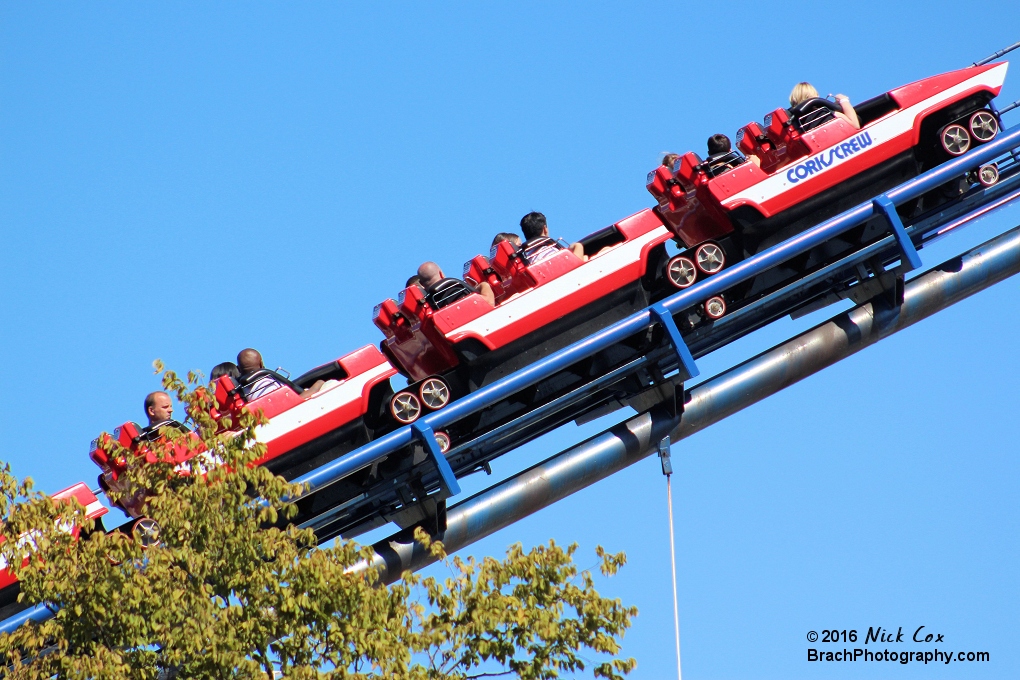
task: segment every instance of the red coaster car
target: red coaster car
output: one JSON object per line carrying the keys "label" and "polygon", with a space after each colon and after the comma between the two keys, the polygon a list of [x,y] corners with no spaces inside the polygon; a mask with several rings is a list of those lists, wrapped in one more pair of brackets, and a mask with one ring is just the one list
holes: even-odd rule
{"label": "red coaster car", "polygon": [[[369,441],[381,432],[392,427],[385,413],[392,392],[388,379],[397,372],[374,346],[369,345],[309,372],[292,382],[273,371],[264,370],[247,377],[244,385],[238,385],[229,376],[219,377],[215,386],[218,409],[223,414],[238,415],[242,409],[261,410],[270,422],[257,428],[256,438],[267,446],[267,454],[256,462],[289,479],[293,479]],[[159,427],[145,431],[133,423],[126,423],[114,431],[113,436],[126,448],[155,461],[144,443],[158,436]],[[111,459],[93,442],[90,458],[103,470],[98,480],[104,489],[116,489],[128,461]],[[140,492],[119,505],[132,517],[140,517],[145,492]],[[183,443],[175,446],[173,462],[182,464],[199,453]],[[326,381],[321,390],[304,400],[293,386],[308,387],[320,379]],[[184,427],[173,421],[161,425]],[[181,472],[185,474],[188,467],[181,465]]]}
{"label": "red coaster car", "polygon": [[[52,499],[59,501],[74,498],[84,507],[88,519],[97,520],[95,529],[100,531],[104,530],[100,518],[109,512],[85,483],[80,482],[53,495]],[[11,572],[5,558],[0,555],[0,617],[5,618],[13,613],[17,606],[17,597],[19,590],[19,581]],[[79,526],[68,526],[68,530],[76,539],[81,531]]]}
{"label": "red coaster car", "polygon": [[[1000,91],[1009,64],[1001,63],[968,68],[928,78],[893,90],[854,107],[862,126],[859,130],[833,113],[840,107],[824,99],[812,99],[788,110],[780,108],[765,117],[764,124],[750,123],[738,132],[735,145],[745,154],[757,158],[756,164],[735,151],[702,161],[695,153],[684,154],[672,168],[661,167],[648,174],[647,189],[658,201],[657,212],[674,234],[683,252],[669,261],[669,279],[677,289],[684,288],[732,263],[782,241],[976,146],[992,140],[999,131],[998,115],[988,104]],[[743,297],[762,293],[789,277],[802,273],[878,236],[867,224],[827,248],[756,281],[740,292]],[[927,210],[960,192],[957,184],[927,196],[918,204],[899,208],[905,218],[918,208]],[[985,186],[998,180],[996,169],[989,165],[974,175]]]}
{"label": "red coaster car", "polygon": [[[478,255],[465,265],[465,277],[472,282],[486,281],[493,287],[497,303],[494,308],[464,283],[454,279],[441,282],[444,301],[414,285],[404,290],[398,300],[388,299],[374,308],[373,321],[386,337],[380,348],[411,383],[392,398],[389,411],[399,423],[409,424],[426,412],[443,408],[452,398],[466,394],[625,317],[671,291],[662,274],[667,257],[664,243],[673,236],[656,214],[647,209],[581,240],[590,259],[583,261],[566,248],[534,263],[527,254],[505,241],[494,246],[488,259]],[[572,377],[548,386],[548,394],[533,393],[518,400],[523,408],[542,402],[574,384]],[[606,366],[591,365],[578,371],[595,375]],[[473,422],[461,427],[465,432],[477,430],[483,423]],[[513,416],[508,410],[494,420]],[[449,293],[459,285],[459,292]]]}
{"label": "red coaster car", "polygon": [[[112,435],[104,433],[91,442],[89,454],[90,459],[100,467],[102,471],[98,478],[99,487],[109,496],[109,491],[116,491],[126,495],[117,501],[110,501],[134,519],[143,517],[145,493],[127,488],[123,476],[128,465],[125,457],[110,457],[99,444],[104,438],[111,438],[125,448],[144,458],[149,463],[157,462],[157,455],[145,444],[157,440],[163,428],[172,428],[185,432],[189,432],[188,428],[174,420],[167,420],[149,428],[144,428],[133,422],[127,422],[114,429]],[[173,462],[177,464],[182,474],[187,474],[189,468],[183,464],[199,452],[191,450],[186,441],[177,441],[172,448]]]}

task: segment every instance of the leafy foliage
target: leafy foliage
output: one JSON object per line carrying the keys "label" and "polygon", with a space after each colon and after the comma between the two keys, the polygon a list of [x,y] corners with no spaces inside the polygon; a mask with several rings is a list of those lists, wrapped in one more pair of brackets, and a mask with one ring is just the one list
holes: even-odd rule
{"label": "leafy foliage", "polygon": [[[0,473],[0,510],[6,518],[0,550],[21,579],[24,604],[43,603],[55,611],[54,618],[0,636],[0,655],[7,664],[6,677],[32,679],[274,678],[274,671],[288,678],[372,678],[427,679],[511,676],[540,680],[589,669],[596,677],[621,678],[635,666],[634,660],[618,658],[620,640],[637,610],[598,595],[589,572],[580,572],[573,561],[575,546],[562,548],[553,542],[527,551],[512,545],[504,560],[446,558],[442,546],[418,529],[417,538],[448,565],[450,577],[441,579],[405,573],[399,583],[385,587],[366,563],[372,551],[345,540],[318,550],[313,533],[286,523],[295,508],[286,502],[302,490],[253,463],[266,452],[254,436],[262,415],[243,413],[233,431],[224,431],[212,416],[213,398],[195,373],[182,380],[171,371],[163,371],[163,385],[177,396],[196,426],[196,436],[167,431],[163,441],[153,444],[148,463],[108,439],[101,442],[108,455],[125,457],[130,488],[146,490],[144,512],[161,527],[161,545],[144,550],[126,533],[96,531],[77,502],[56,503],[14,479],[6,467]],[[610,555],[598,548],[600,571],[610,576],[625,562],[622,555]],[[201,452],[181,467],[172,458],[182,447]]]}

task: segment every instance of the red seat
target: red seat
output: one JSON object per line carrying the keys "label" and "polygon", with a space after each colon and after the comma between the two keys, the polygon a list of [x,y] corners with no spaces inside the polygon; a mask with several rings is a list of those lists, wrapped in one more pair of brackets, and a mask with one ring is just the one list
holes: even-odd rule
{"label": "red seat", "polygon": [[492,268],[502,280],[507,280],[512,278],[523,266],[518,250],[510,241],[504,240],[493,246],[490,252],[490,263]]}
{"label": "red seat", "polygon": [[388,299],[374,307],[373,313],[373,323],[388,337],[392,337],[396,332],[397,327],[402,319],[396,301],[392,299]]}
{"label": "red seat", "polygon": [[130,449],[140,435],[141,431],[136,423],[132,422],[127,422],[114,430],[113,437],[124,447]]}
{"label": "red seat", "polygon": [[768,164],[763,162],[762,169],[770,173],[779,167],[790,163],[807,155],[810,151],[801,139],[801,135],[791,123],[788,112],[782,108],[778,108],[765,118],[765,132],[768,138],[776,147],[775,155],[770,158]]}
{"label": "red seat", "polygon": [[422,321],[428,317],[431,313],[431,309],[425,300],[425,294],[421,287],[417,285],[412,285],[405,289],[399,296],[397,303],[399,313],[409,320],[416,319]]}
{"label": "red seat", "polygon": [[655,197],[663,209],[675,211],[681,210],[687,203],[687,197],[686,192],[678,180],[674,179],[672,168],[661,165],[648,174],[648,181],[645,188]]}
{"label": "red seat", "polygon": [[789,116],[787,111],[783,108],[779,108],[766,116],[764,121],[766,133],[770,139],[778,145],[782,143],[787,136],[787,131],[791,129]]}
{"label": "red seat", "polygon": [[486,282],[495,287],[501,280],[499,276],[491,266],[488,259],[482,255],[478,255],[473,258],[464,264],[463,273],[463,278],[470,286],[476,286],[482,282]]}
{"label": "red seat", "polygon": [[533,279],[528,273],[519,249],[509,241],[501,241],[491,248],[489,260],[492,268],[500,279],[499,286],[494,286],[497,305],[504,299],[535,285]]}
{"label": "red seat", "polygon": [[217,409],[221,412],[227,412],[236,413],[243,407],[244,401],[239,392],[237,383],[228,375],[224,375],[217,379],[215,386],[215,397],[217,405]]}
{"label": "red seat", "polygon": [[101,442],[109,444],[112,439],[125,449],[134,450],[135,442],[140,433],[139,426],[132,422],[127,422],[114,429],[112,435],[105,433],[92,441],[89,454],[91,460],[101,468],[113,470],[114,478],[126,467],[126,462],[123,458],[113,459],[100,447]]}
{"label": "red seat", "polygon": [[751,122],[739,130],[737,134],[737,146],[747,156],[755,156],[759,159],[761,169],[768,171],[772,170],[781,162],[781,157],[774,142],[773,142],[758,123]]}
{"label": "red seat", "polygon": [[704,172],[697,169],[701,164],[702,160],[695,152],[687,152],[682,156],[674,167],[674,176],[684,190],[690,191],[700,184],[704,183],[708,179]]}
{"label": "red seat", "polygon": [[[761,126],[754,122],[750,122],[737,132],[736,143],[739,150],[746,155],[757,155],[764,145],[768,146],[772,146],[765,136]],[[765,137],[764,141],[761,137]]]}
{"label": "red seat", "polygon": [[669,198],[668,193],[673,183],[672,173],[670,169],[661,165],[647,174],[646,183],[646,188],[656,199],[660,206],[667,207]]}

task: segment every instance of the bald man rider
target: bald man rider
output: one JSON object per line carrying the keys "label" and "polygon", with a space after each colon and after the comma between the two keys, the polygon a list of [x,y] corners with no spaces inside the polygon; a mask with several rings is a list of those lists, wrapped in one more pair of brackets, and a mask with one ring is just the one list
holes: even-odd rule
{"label": "bald man rider", "polygon": [[311,387],[304,389],[278,373],[265,368],[261,354],[253,348],[246,348],[237,355],[237,364],[240,371],[239,382],[242,394],[247,401],[251,401],[271,392],[281,385],[285,385],[289,387],[304,399],[308,399],[320,390],[324,384],[323,380],[316,381]]}
{"label": "bald man rider", "polygon": [[166,392],[160,391],[150,393],[145,399],[144,407],[148,420],[148,429],[154,428],[172,419],[173,407],[172,400]]}
{"label": "bald man rider", "polygon": [[156,435],[160,428],[170,426],[182,431],[189,431],[187,427],[172,418],[173,410],[173,405],[169,394],[163,391],[156,391],[147,395],[144,402],[144,408],[148,421],[148,425],[140,431],[142,435],[150,435],[145,439],[150,439]]}
{"label": "bald man rider", "polygon": [[[440,296],[442,292],[439,285],[445,280],[449,281],[450,287],[457,285],[452,282],[461,280],[446,279],[439,265],[428,260],[418,268],[417,274],[419,278],[419,283],[425,290],[427,294],[432,294],[434,299]],[[486,282],[482,282],[472,289],[490,304],[495,307],[495,295],[490,285]],[[449,301],[457,301],[455,297]]]}

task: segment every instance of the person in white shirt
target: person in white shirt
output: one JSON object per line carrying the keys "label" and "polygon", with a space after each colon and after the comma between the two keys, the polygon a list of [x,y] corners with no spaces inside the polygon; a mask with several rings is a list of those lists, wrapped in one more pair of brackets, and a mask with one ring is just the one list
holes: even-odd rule
{"label": "person in white shirt", "polygon": [[[525,260],[530,266],[555,255],[564,248],[555,240],[550,238],[546,219],[543,213],[533,211],[524,216],[521,220],[520,225],[525,241],[522,247]],[[582,261],[587,261],[582,243],[575,243],[570,246],[570,251]]]}

